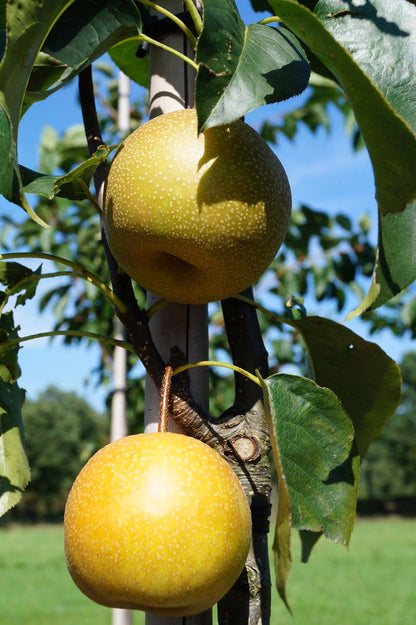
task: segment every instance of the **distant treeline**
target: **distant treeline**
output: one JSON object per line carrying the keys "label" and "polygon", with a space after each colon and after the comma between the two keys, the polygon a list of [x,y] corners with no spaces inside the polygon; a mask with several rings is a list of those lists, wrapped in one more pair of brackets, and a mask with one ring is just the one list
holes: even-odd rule
{"label": "distant treeline", "polygon": [[376,516],[397,515],[407,517],[416,517],[416,497],[397,497],[397,498],[385,500],[375,499],[359,499],[357,506],[357,514],[360,516]]}

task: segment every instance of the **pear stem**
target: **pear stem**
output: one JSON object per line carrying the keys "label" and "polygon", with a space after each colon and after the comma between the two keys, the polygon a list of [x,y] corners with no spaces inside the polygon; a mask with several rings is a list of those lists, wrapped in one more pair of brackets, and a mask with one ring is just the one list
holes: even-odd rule
{"label": "pear stem", "polygon": [[162,391],[160,413],[159,421],[158,426],[158,432],[166,433],[168,430],[168,421],[169,411],[170,397],[171,381],[173,370],[172,366],[168,365],[165,369],[165,371],[162,383]]}

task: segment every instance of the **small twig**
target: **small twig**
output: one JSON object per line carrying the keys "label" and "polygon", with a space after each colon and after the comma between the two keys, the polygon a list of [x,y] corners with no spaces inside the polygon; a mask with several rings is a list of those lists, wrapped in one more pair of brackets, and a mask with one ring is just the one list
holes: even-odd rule
{"label": "small twig", "polygon": [[[114,294],[124,303],[125,307],[124,311],[116,306],[116,314],[125,327],[130,336],[135,352],[139,357],[156,388],[161,389],[162,382],[165,369],[165,363],[153,340],[149,325],[149,318],[147,312],[138,306],[134,293],[131,280],[127,274],[120,269],[109,247],[104,228],[102,225],[102,242],[105,252]],[[90,66],[79,74],[79,93],[86,135],[90,153],[94,153],[98,146],[103,144],[95,103],[91,68]],[[189,385],[187,377],[182,375],[178,377],[172,385],[172,416],[187,422],[190,431],[200,427],[207,429],[199,409],[194,403],[189,392]],[[99,201],[102,201],[101,190],[105,181],[107,168],[105,164],[96,169],[94,176],[94,184]]]}
{"label": "small twig", "polygon": [[[263,341],[255,309],[253,305],[252,291],[250,287],[242,295],[242,299],[230,298],[221,302],[222,306],[227,335],[234,364],[253,373],[257,368],[265,378],[268,372],[268,356]],[[252,408],[261,396],[259,389],[246,379],[240,376],[235,376],[235,403],[233,409],[243,414]]]}
{"label": "small twig", "polygon": [[165,370],[162,384],[161,403],[160,414],[158,426],[158,432],[162,432],[164,433],[168,431],[168,420],[170,408],[170,401],[171,397],[170,393],[171,389],[171,381],[173,373],[172,366],[168,365]]}
{"label": "small twig", "polygon": [[[117,263],[110,250],[103,226],[102,227],[102,243],[105,251],[114,293],[124,303],[124,311],[116,306],[116,313],[130,334],[134,349],[158,388],[160,388],[162,381],[165,364],[154,344],[151,336],[146,312],[141,310],[137,303],[130,278],[124,272],[120,271]],[[93,153],[103,142],[95,104],[91,66],[79,73],[79,90],[82,113],[89,152]],[[94,176],[94,183],[97,195],[100,198],[102,188],[106,179],[107,166],[105,165],[96,169]]]}
{"label": "small twig", "polygon": [[256,384],[261,387],[258,377],[254,375],[242,368],[233,364],[223,362],[207,360],[208,361],[201,361],[193,363],[188,363],[182,366],[177,367],[173,372],[173,375],[176,375],[187,370],[197,367],[206,366],[221,367],[230,369],[239,374],[245,377]]}
{"label": "small twig", "polygon": [[34,258],[51,261],[68,266],[74,271],[72,272],[57,272],[53,274],[33,274],[26,277],[13,287],[7,295],[8,297],[14,293],[21,284],[27,281],[34,281],[49,277],[57,277],[61,275],[75,276],[83,279],[96,286],[112,303],[116,307],[123,311],[127,311],[127,308],[118,296],[102,282],[97,276],[80,265],[70,260],[47,253],[35,252],[22,252],[20,253],[12,253],[0,254],[0,260],[4,260]]}
{"label": "small twig", "polygon": [[[253,529],[253,548],[247,561],[245,573],[226,596],[218,604],[218,621],[220,625],[239,622],[268,625],[270,621],[271,595],[271,587],[267,538],[270,509],[269,498],[271,487],[270,467],[268,461],[268,453],[270,446],[270,439],[262,401],[262,390],[250,380],[240,375],[235,375],[235,404],[217,420],[219,428],[222,424],[229,425],[233,420],[233,416],[238,416],[240,423],[240,433],[257,438],[262,453],[254,465],[247,464],[240,466],[237,474],[246,491],[253,491],[251,502]],[[268,370],[267,354],[263,341],[255,308],[251,305],[253,296],[251,287],[244,292],[245,302],[232,297],[221,302],[228,339],[234,364],[239,367],[253,372],[257,370],[266,378]]]}
{"label": "small twig", "polygon": [[56,336],[64,336],[86,338],[92,339],[102,343],[107,343],[112,345],[121,347],[134,354],[136,353],[130,344],[124,341],[123,341],[91,332],[72,330],[58,330],[52,331],[38,333],[21,337],[15,337],[9,338],[5,341],[0,343],[0,351],[6,349],[10,346],[15,345],[32,340],[43,338],[52,338]]}

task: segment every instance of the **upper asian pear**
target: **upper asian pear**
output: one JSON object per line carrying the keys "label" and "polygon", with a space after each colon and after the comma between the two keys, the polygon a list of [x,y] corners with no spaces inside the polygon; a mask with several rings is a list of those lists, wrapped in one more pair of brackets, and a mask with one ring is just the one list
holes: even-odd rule
{"label": "upper asian pear", "polygon": [[291,211],[291,193],[285,170],[277,157],[264,139],[250,126],[241,120],[208,129],[198,134],[196,109],[184,109],[157,116],[141,126],[126,138],[115,155],[106,180],[103,211],[104,224],[110,249],[117,262],[128,275],[147,290],[169,301],[196,304],[219,300],[238,294],[260,278],[275,256],[287,233]]}

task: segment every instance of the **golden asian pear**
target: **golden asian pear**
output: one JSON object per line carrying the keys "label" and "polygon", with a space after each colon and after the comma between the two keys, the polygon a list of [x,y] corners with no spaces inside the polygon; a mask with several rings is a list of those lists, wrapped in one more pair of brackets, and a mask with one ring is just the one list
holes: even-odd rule
{"label": "golden asian pear", "polygon": [[66,561],[71,576],[82,592],[97,603],[112,607],[142,610],[171,617],[192,615],[207,610],[226,594],[243,570],[251,539],[251,517],[248,501],[239,481],[227,462],[214,450],[200,441],[182,434],[157,432],[127,436],[102,448],[86,464],[76,479],[67,500],[64,524]]}

